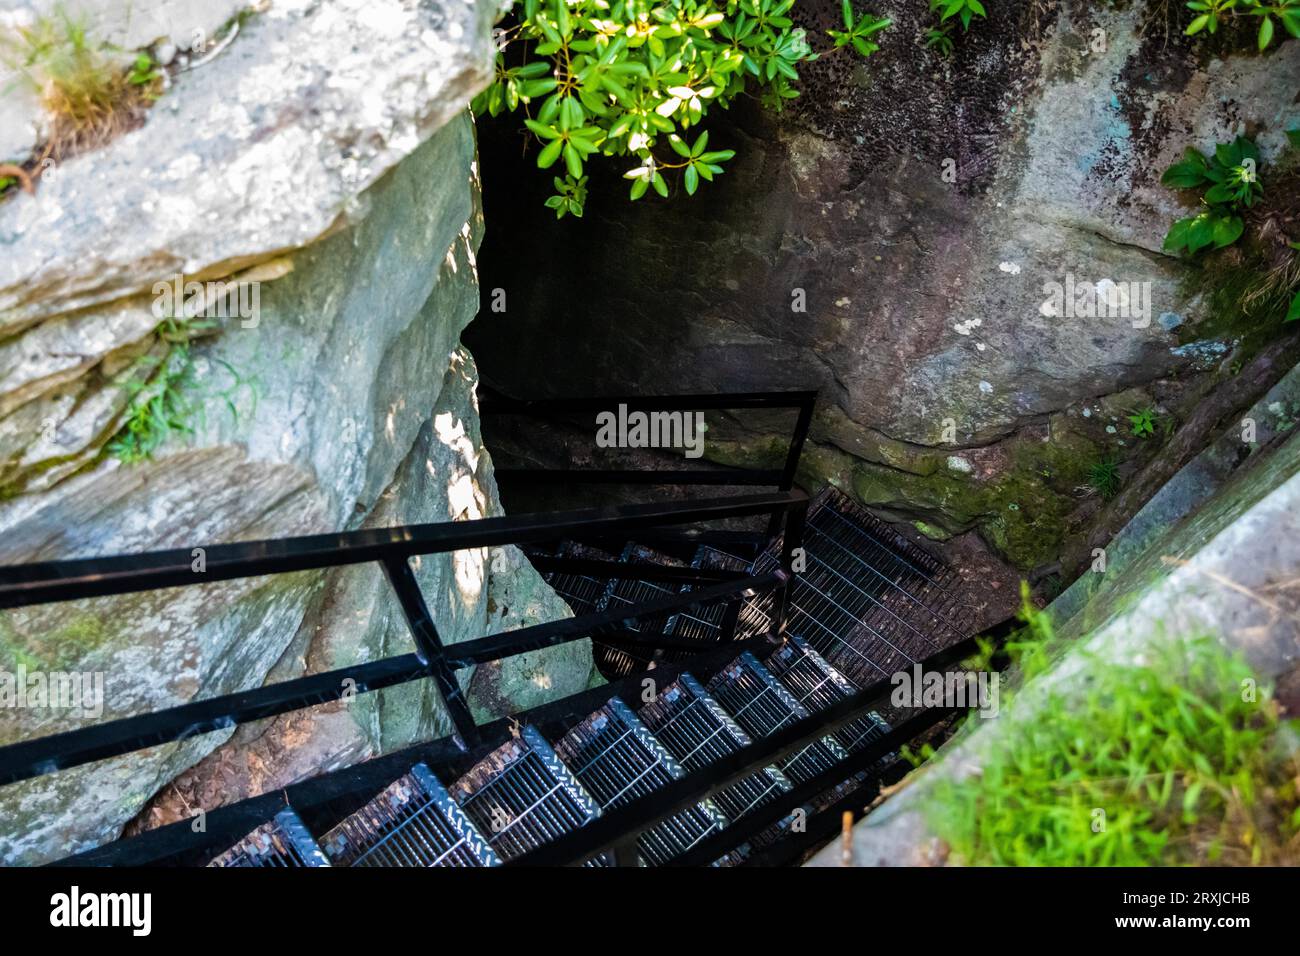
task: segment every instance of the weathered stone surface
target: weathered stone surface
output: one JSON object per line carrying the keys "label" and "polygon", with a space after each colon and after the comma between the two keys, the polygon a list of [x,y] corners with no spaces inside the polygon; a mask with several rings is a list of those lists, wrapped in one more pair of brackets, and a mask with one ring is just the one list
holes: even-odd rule
{"label": "weathered stone surface", "polygon": [[[177,273],[199,278],[219,277],[288,249],[302,246],[365,214],[356,197],[460,110],[491,75],[493,4],[404,0],[283,0],[247,23],[237,40],[211,65],[183,74],[172,90],[154,106],[146,126],[122,137],[111,149],[72,159],[43,181],[36,196],[17,195],[0,205],[0,332],[11,333],[38,319],[142,292]],[[46,243],[62,250],[57,259],[41,254]]]}
{"label": "weathered stone surface", "polygon": [[[1068,691],[1102,661],[1131,661],[1157,642],[1213,635],[1227,648],[1242,651],[1264,683],[1295,676],[1300,657],[1300,588],[1294,575],[1300,559],[1300,439],[1297,430],[1299,368],[1280,383],[1249,415],[1259,424],[1255,443],[1243,443],[1240,430],[1229,431],[1185,468],[1134,518],[1108,551],[1105,573],[1086,574],[1048,608],[1056,635],[1071,648],[1050,671],[1025,686],[1016,699],[1014,716],[985,721],[941,750],[937,757],[854,829],[854,865],[928,865],[946,862],[945,853],[927,827],[923,806],[936,778],[962,779],[980,771],[981,755],[1025,721],[1034,721],[1047,692],[1053,688],[1069,699],[1084,699]],[[821,851],[810,865],[841,866],[839,846]]]}
{"label": "weathered stone surface", "polygon": [[[69,162],[31,196],[0,203],[7,338],[0,352],[0,563],[95,555],[402,523],[470,519],[500,512],[491,463],[478,433],[474,364],[458,342],[478,303],[475,251],[482,234],[473,127],[463,105],[487,74],[492,4],[385,2],[375,4],[283,2],[252,22],[225,54],[179,81],[136,132]],[[378,567],[359,567],[332,574],[299,574],[29,609],[0,616],[0,669],[89,671],[105,677],[102,720],[165,707],[407,650],[411,642]],[[242,729],[230,747],[226,731],[0,789],[0,862],[41,862],[115,836],[165,783],[194,768],[160,796],[144,824],[219,803],[444,731],[448,722],[429,686],[422,683]],[[153,309],[153,283],[174,271],[228,279],[258,293],[256,313],[184,322],[193,378],[181,389],[184,424],[147,460],[129,466],[105,451],[122,427],[133,380],[150,374],[151,362],[178,354],[177,336]],[[511,548],[423,558],[416,569],[444,642],[568,614],[567,608]],[[461,675],[479,712],[582,689],[590,677],[590,650],[585,641],[506,665],[481,694],[471,672]],[[0,743],[85,725],[83,718],[57,709],[0,710]]]}
{"label": "weathered stone surface", "polygon": [[[865,499],[893,515],[953,530],[975,525],[1020,567],[1033,568],[1059,548],[1064,518],[1090,505],[1077,461],[1069,483],[1039,474],[1062,463],[1025,453],[1050,418],[1053,435],[1073,434],[1055,456],[1077,449],[1131,459],[1137,447],[1118,408],[1109,434],[1081,417],[1102,399],[1138,389],[1175,416],[1188,381],[1227,358],[1232,345],[1211,335],[1208,302],[1196,291],[1199,268],[1159,252],[1167,224],[1186,212],[1185,197],[1158,184],[1160,172],[1190,144],[1205,150],[1246,128],[1255,135],[1268,165],[1283,147],[1300,78],[1300,44],[1286,42],[1268,56],[1218,51],[1147,22],[1152,5],[1001,4],[959,37],[950,62],[916,42],[931,18],[923,3],[883,2],[872,10],[893,19],[878,54],[859,66],[839,52],[800,69],[805,93],[778,117],[742,106],[706,120],[711,146],[738,150],[725,175],[694,196],[628,203],[620,169],[594,173],[585,218],[549,224],[541,203],[551,184],[520,151],[513,117],[483,132],[488,216],[529,216],[499,247],[490,232],[483,256],[485,289],[503,288],[508,308],[468,333],[486,379],[525,395],[820,387],[824,406],[809,459],[823,462],[821,477],[872,492]],[[1081,283],[1150,283],[1149,316],[1097,318],[1052,314],[1044,284],[1071,276]],[[1020,529],[1042,545],[1021,549],[994,525],[1007,506],[1036,497],[1049,520]],[[769,448],[769,434],[735,436],[722,426],[710,432],[721,455]],[[926,482],[915,472],[955,455],[996,464]],[[833,26],[834,4],[809,4],[796,15],[811,29]],[[1098,29],[1104,31],[1104,53],[1088,47]],[[553,255],[556,232],[564,237],[565,256]]]}
{"label": "weathered stone surface", "polygon": [[[100,43],[126,57],[141,48],[155,44],[185,50],[204,47],[216,40],[218,29],[242,10],[254,5],[246,0],[49,0],[0,0],[0,32],[32,27],[39,18],[59,22],[64,15],[71,23],[84,26],[92,43]],[[42,138],[47,122],[32,83],[26,80],[22,72],[0,58],[0,160],[24,160]]]}

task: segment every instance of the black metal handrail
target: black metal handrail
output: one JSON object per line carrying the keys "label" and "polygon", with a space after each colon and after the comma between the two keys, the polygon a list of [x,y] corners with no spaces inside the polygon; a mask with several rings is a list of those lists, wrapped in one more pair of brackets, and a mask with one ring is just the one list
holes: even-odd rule
{"label": "black metal handrail", "polygon": [[[479,739],[476,725],[454,672],[478,664],[617,630],[629,623],[668,611],[769,590],[776,592],[779,609],[791,567],[788,554],[782,571],[717,583],[701,577],[708,586],[624,608],[545,623],[443,647],[408,560],[414,556],[480,547],[554,540],[571,534],[631,532],[641,528],[768,514],[784,516],[788,537],[798,538],[809,499],[802,491],[661,504],[613,506],[552,514],[534,514],[219,545],[209,547],[0,567],[0,609],[372,561],[382,564],[406,615],[416,647],[415,653],[397,656],[0,747],[0,785],[177,740],[431,676],[462,741],[468,746]],[[203,571],[195,570],[194,550],[204,552]],[[656,647],[654,635],[645,635],[645,646]],[[786,620],[777,613],[778,630]]]}
{"label": "black metal handrail", "polygon": [[[558,417],[625,404],[632,410],[795,408],[799,413],[784,468],[778,470],[560,471],[564,479],[710,485],[776,484],[775,492],[405,526],[0,567],[0,609],[375,562],[383,568],[411,628],[415,653],[408,653],[0,747],[0,785],[203,734],[411,681],[432,678],[456,732],[451,737],[422,746],[471,754],[482,750],[483,738],[460,688],[457,672],[475,665],[588,637],[651,649],[685,649],[679,640],[630,630],[631,623],[713,601],[727,601],[734,610],[742,597],[772,593],[773,640],[784,635],[794,554],[801,543],[809,499],[792,485],[813,412],[816,392],[655,397],[636,396],[522,401],[488,396],[483,412]],[[672,536],[674,527],[765,515],[770,519],[758,543],[768,545],[781,535],[781,555],[776,571],[759,575],[703,569],[577,561],[620,577],[681,582],[694,589],[627,606],[443,646],[410,562],[413,557],[473,548],[621,537],[638,531]],[[628,826],[620,837],[606,839],[607,822],[524,857],[525,864],[572,854],[584,859],[599,851],[592,840],[624,850],[640,831],[693,798],[680,795],[702,784],[708,792],[736,778],[774,752],[793,750],[789,732],[808,730],[812,717],[711,768],[671,785],[663,796],[609,815]],[[823,733],[842,707],[814,718]],[[554,559],[572,570],[576,559],[565,559]],[[855,696],[853,714],[867,705]],[[712,646],[691,644],[707,654]]]}

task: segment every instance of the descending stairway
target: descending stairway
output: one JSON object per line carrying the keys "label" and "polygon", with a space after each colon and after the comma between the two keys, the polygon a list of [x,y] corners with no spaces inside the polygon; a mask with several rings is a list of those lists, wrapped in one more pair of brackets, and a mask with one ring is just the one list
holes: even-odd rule
{"label": "descending stairway", "polygon": [[[557,744],[557,752],[563,761],[572,768],[577,779],[593,796],[603,810],[623,805],[655,791],[670,781],[685,776],[685,770],[622,700],[613,697],[606,705],[576,726]],[[712,801],[704,801],[694,807],[679,813],[650,828],[638,841],[641,859],[653,864],[663,864],[692,847],[702,838],[725,827],[729,821]],[[613,855],[607,855],[596,862],[613,863]]]}
{"label": "descending stairway", "polygon": [[[657,661],[680,658],[687,666],[664,688],[650,688],[635,710],[617,695],[549,742],[536,726],[526,726],[448,786],[420,763],[327,832],[318,846],[296,814],[287,809],[211,862],[223,866],[495,866],[587,824],[605,811],[624,806],[858,692],[871,683],[963,637],[956,576],[832,489],[819,495],[808,512],[804,569],[791,586],[789,635],[762,660],[748,649],[711,674],[693,674],[688,650],[642,651],[595,643],[597,658],[608,677],[643,672]],[[778,796],[830,770],[887,733],[888,723],[869,713],[649,828],[638,837],[634,852],[642,865],[667,864]],[[780,541],[748,559],[734,548],[691,545],[689,558],[631,542],[613,552],[566,541],[546,553],[562,558],[762,572],[778,565]],[[772,609],[770,599],[760,598],[729,608],[725,603],[640,621],[635,628],[716,647],[716,641],[767,632]],[[553,571],[544,576],[579,614],[627,606],[692,586]],[[790,829],[793,813],[715,861],[730,865],[781,839]],[[870,770],[853,773],[803,807],[807,814],[823,808],[863,786],[890,758]],[[593,866],[617,862],[611,851],[588,862]]]}

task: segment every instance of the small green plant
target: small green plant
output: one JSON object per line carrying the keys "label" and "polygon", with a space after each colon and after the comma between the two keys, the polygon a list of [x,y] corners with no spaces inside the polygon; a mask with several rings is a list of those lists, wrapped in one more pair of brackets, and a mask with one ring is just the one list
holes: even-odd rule
{"label": "small green plant", "polygon": [[942,56],[947,57],[951,56],[954,50],[954,43],[951,33],[951,25],[941,25],[941,26],[929,29],[925,35],[925,43],[926,47],[934,50]]}
{"label": "small green plant", "polygon": [[879,50],[879,46],[870,40],[871,36],[889,26],[890,20],[865,13],[855,20],[855,16],[850,0],[842,0],[842,17],[844,25],[844,31],[829,30],[828,34],[834,41],[834,47],[839,48],[850,44],[864,58]]}
{"label": "small green plant", "polygon": [[[525,125],[540,145],[537,166],[545,170],[562,161],[566,175],[554,179],[556,191],[546,204],[560,216],[580,216],[586,195],[584,176],[587,162],[597,156],[630,158],[631,200],[639,199],[651,188],[663,198],[670,194],[668,176],[679,176],[688,195],[721,173],[733,150],[704,150],[705,136],[686,133],[699,125],[712,107],[726,108],[753,85],[767,107],[776,108],[797,95],[798,67],[819,57],[789,15],[796,0],[679,0],[663,5],[647,0],[523,0],[512,21],[499,35],[495,82],[474,99],[474,112],[494,116],[523,109]],[[827,54],[850,48],[865,57],[879,49],[871,38],[890,23],[870,14],[856,15],[847,0],[842,5],[844,29],[828,31],[835,44]]]}
{"label": "small green plant", "polygon": [[1260,18],[1257,39],[1258,50],[1263,51],[1270,46],[1276,34],[1275,22],[1281,23],[1285,33],[1300,39],[1300,0],[1276,0],[1272,3],[1261,0],[1188,0],[1186,6],[1196,14],[1184,32],[1188,35],[1194,35],[1203,31],[1213,35],[1224,22],[1237,16],[1251,16]]}
{"label": "small green plant", "polygon": [[189,421],[194,411],[190,391],[194,383],[194,367],[190,345],[192,335],[198,331],[191,323],[168,318],[158,327],[157,336],[168,348],[161,358],[144,358],[137,364],[136,371],[125,387],[128,398],[127,412],[122,426],[107,446],[107,452],[128,465],[146,460],[174,433],[191,434]]}
{"label": "small green plant", "polygon": [[572,214],[577,217],[582,217],[586,198],[588,177],[582,176],[575,180],[571,176],[564,179],[553,177],[553,184],[556,191],[544,204],[555,211],[557,219],[562,218],[567,214]]}
{"label": "small green plant", "polygon": [[[939,779],[924,800],[923,811],[929,824],[965,865],[1049,865],[1294,864],[1300,856],[1300,770],[1290,733],[1275,705],[1241,656],[1227,654],[1212,637],[1158,641],[1137,660],[1117,662],[1086,655],[1089,680],[1072,684],[1073,693],[1047,689],[1032,714],[1017,709],[1024,693],[1003,693],[1000,719],[1014,721],[981,755],[981,773],[961,780]],[[1044,615],[1026,606],[1030,626],[1008,648],[1027,680],[1043,672],[1059,651]]]}
{"label": "small green plant", "polygon": [[128,82],[134,86],[144,86],[152,84],[161,77],[161,71],[149,53],[142,52],[137,55],[127,76]]}
{"label": "small green plant", "polygon": [[1160,180],[1164,185],[1179,189],[1204,189],[1201,201],[1204,208],[1195,215],[1179,219],[1171,226],[1163,246],[1170,252],[1186,251],[1193,255],[1205,247],[1223,248],[1237,241],[1244,232],[1243,209],[1252,207],[1264,191],[1258,175],[1259,154],[1255,144],[1244,136],[1239,136],[1231,142],[1218,145],[1210,158],[1191,146],[1186,149],[1182,160],[1167,169]]}
{"label": "small green plant", "polygon": [[1111,500],[1117,495],[1120,487],[1119,462],[1115,457],[1108,455],[1099,459],[1090,466],[1087,473],[1088,485],[1101,496],[1103,500]]}
{"label": "small green plant", "polygon": [[986,12],[984,6],[977,0],[929,0],[929,10],[940,12],[940,20],[941,24],[955,17],[961,22],[963,30],[967,30],[975,17],[986,18]]}
{"label": "small green plant", "polygon": [[1154,408],[1147,407],[1131,413],[1127,416],[1131,426],[1131,433],[1137,437],[1150,437],[1154,435],[1160,417]]}

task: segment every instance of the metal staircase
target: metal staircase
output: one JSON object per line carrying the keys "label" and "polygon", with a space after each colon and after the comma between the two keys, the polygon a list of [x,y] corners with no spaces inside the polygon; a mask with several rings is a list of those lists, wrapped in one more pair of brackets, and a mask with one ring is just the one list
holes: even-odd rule
{"label": "metal staircase", "polygon": [[[817,689],[838,685],[845,679],[793,639],[773,653],[783,662],[780,680],[747,651],[719,671],[706,690],[686,672],[638,714],[617,696],[583,719],[551,746],[531,724],[446,789],[425,764],[418,764],[322,837],[326,864],[319,853],[282,854],[275,865],[414,866],[495,866],[581,827],[607,809],[630,804],[687,775],[683,761],[695,768],[707,766],[711,754],[736,752],[792,720],[809,716],[794,695],[809,689],[812,668],[819,668]],[[848,750],[829,735],[785,760],[780,768],[769,767],[645,830],[636,841],[636,863],[666,865],[777,795],[847,759]],[[873,713],[838,733],[859,743],[882,734],[888,727]],[[263,839],[264,825],[213,861],[213,865],[272,865],[228,861]],[[751,848],[747,843],[717,862],[740,863]],[[764,846],[780,838],[780,827],[765,831],[755,843]],[[296,831],[301,847],[315,847],[315,842],[300,822]],[[596,865],[614,865],[617,855],[611,852],[588,861]],[[861,783],[867,776],[859,772],[849,784]]]}
{"label": "metal staircase", "polygon": [[[356,867],[485,866],[560,862],[602,865],[732,864],[772,860],[778,846],[799,846],[803,822],[816,817],[820,834],[842,807],[863,807],[896,764],[897,746],[934,726],[945,713],[881,716],[889,675],[916,662],[949,667],[972,649],[958,576],[832,488],[810,502],[791,486],[813,399],[802,392],[789,402],[801,411],[786,470],[776,473],[729,470],[726,479],[739,485],[777,479],[778,493],[507,518],[208,548],[208,580],[379,560],[408,617],[418,652],[0,749],[0,784],[335,699],[344,680],[361,692],[431,677],[456,727],[456,734],[209,812],[205,836],[179,823],[70,858],[73,863],[206,863],[213,866]],[[519,543],[577,616],[443,647],[406,561],[410,556],[509,542]],[[587,637],[609,685],[480,727],[467,712],[455,673],[474,664]],[[0,569],[0,607],[192,583],[188,549],[160,554]],[[766,532],[712,532],[710,520],[767,518]],[[715,407],[770,407],[788,396],[714,396]],[[550,411],[572,413],[575,403],[559,402]],[[696,396],[654,402],[702,403]]]}

